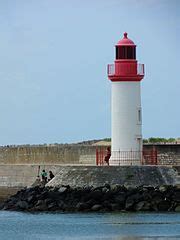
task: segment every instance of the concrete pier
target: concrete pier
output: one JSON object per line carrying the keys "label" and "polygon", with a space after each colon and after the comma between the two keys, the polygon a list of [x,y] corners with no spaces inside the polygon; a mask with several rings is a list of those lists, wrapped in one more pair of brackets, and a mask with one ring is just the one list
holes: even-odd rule
{"label": "concrete pier", "polygon": [[119,185],[132,186],[132,187],[144,185],[145,186],[151,186],[172,185],[176,185],[177,173],[175,170],[170,167],[162,166],[106,166],[102,167],[94,166],[68,166],[59,168],[59,172],[46,186],[52,186],[69,185],[72,187],[82,187],[87,185],[96,187],[104,185],[106,183],[113,185],[117,184]]}

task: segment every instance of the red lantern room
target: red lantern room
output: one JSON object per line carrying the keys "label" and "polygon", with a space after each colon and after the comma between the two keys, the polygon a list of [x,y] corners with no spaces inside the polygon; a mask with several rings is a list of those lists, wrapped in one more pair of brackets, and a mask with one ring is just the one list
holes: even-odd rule
{"label": "red lantern room", "polygon": [[143,79],[144,75],[144,64],[138,64],[136,58],[136,46],[133,41],[129,39],[126,32],[125,31],[123,39],[120,40],[115,47],[116,49],[116,58],[114,62],[114,64],[109,64],[108,67],[108,78],[112,81],[139,81]]}

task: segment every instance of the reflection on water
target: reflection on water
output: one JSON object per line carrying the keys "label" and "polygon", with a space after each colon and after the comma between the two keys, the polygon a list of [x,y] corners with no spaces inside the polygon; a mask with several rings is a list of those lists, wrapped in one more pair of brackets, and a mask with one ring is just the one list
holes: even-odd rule
{"label": "reflection on water", "polygon": [[162,214],[152,213],[116,213],[97,214],[93,213],[75,214],[32,214],[0,211],[0,240],[49,240],[88,240],[92,239],[95,240],[155,240],[180,239],[180,214],[171,213],[167,214],[161,213]]}

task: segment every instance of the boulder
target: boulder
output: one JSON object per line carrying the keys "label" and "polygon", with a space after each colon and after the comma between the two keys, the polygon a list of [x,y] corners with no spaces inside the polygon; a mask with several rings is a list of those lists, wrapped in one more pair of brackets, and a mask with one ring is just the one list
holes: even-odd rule
{"label": "boulder", "polygon": [[93,211],[98,211],[102,209],[102,205],[98,204],[94,205],[93,205],[91,209]]}
{"label": "boulder", "polygon": [[27,198],[27,202],[30,203],[34,201],[35,200],[35,196],[30,196]]}
{"label": "boulder", "polygon": [[116,195],[114,199],[115,203],[122,204],[124,204],[126,200],[127,196],[126,197],[126,193],[121,193],[117,195],[117,197]]}
{"label": "boulder", "polygon": [[102,197],[103,197],[103,193],[99,190],[97,190],[90,192],[88,195],[88,199],[92,199],[96,200],[101,201]]}
{"label": "boulder", "polygon": [[110,190],[111,188],[110,184],[109,183],[105,183],[104,186],[105,187]]}
{"label": "boulder", "polygon": [[165,192],[167,190],[167,186],[165,185],[161,186],[160,185],[159,189],[161,192]]}
{"label": "boulder", "polygon": [[125,205],[125,209],[128,210],[132,210],[135,202],[134,201],[132,198],[128,197],[126,200]]}
{"label": "boulder", "polygon": [[35,211],[47,211],[48,209],[48,208],[45,202],[41,203],[43,204],[37,205],[35,207]]}
{"label": "boulder", "polygon": [[105,187],[103,187],[101,191],[103,192],[101,193],[105,193],[109,191],[109,189]]}
{"label": "boulder", "polygon": [[119,204],[115,203],[111,203],[110,206],[112,211],[116,211],[120,210]]}
{"label": "boulder", "polygon": [[87,210],[89,207],[90,206],[86,203],[83,203],[79,202],[76,206],[75,208],[79,211]]}
{"label": "boulder", "polygon": [[166,200],[162,200],[164,201],[160,201],[157,206],[159,211],[168,211],[169,210],[171,206],[171,202]]}
{"label": "boulder", "polygon": [[176,202],[180,203],[180,191],[177,191],[176,193],[175,191],[172,197],[172,199]]}
{"label": "boulder", "polygon": [[142,193],[142,199],[146,201],[151,201],[152,198],[151,193],[150,193],[147,191],[143,192]]}
{"label": "boulder", "polygon": [[114,194],[113,193],[111,190],[109,190],[103,195],[102,196],[102,201],[109,200],[110,201],[113,197]]}
{"label": "boulder", "polygon": [[[62,210],[64,209],[64,202],[61,200],[60,200],[56,203],[53,203],[52,201],[48,203],[48,206],[54,206],[57,204],[58,208]],[[51,204],[52,204],[53,205],[51,205]]]}
{"label": "boulder", "polygon": [[61,193],[57,191],[49,191],[47,197],[46,195],[46,200],[48,198],[53,200],[57,200],[63,198],[62,193]]}
{"label": "boulder", "polygon": [[18,201],[19,201],[18,197],[12,196],[12,198],[11,196],[7,202],[11,202],[11,204],[16,204],[17,202]]}
{"label": "boulder", "polygon": [[46,202],[43,200],[38,200],[36,204],[36,206],[38,206],[44,204]]}
{"label": "boulder", "polygon": [[28,209],[29,206],[27,202],[25,201],[20,201],[22,200],[18,201],[15,205],[16,207],[21,209],[24,210]]}
{"label": "boulder", "polygon": [[[52,202],[47,205],[47,209],[51,211],[58,210],[59,208],[55,202]],[[64,209],[63,208],[63,210],[64,210]]]}
{"label": "boulder", "polygon": [[180,205],[179,205],[175,207],[175,212],[180,212]]}
{"label": "boulder", "polygon": [[145,201],[141,201],[137,203],[136,203],[134,207],[135,210],[138,211],[149,211],[151,207],[151,204],[149,202]]}
{"label": "boulder", "polygon": [[111,204],[110,201],[106,200],[102,203],[103,207],[108,208],[112,209],[111,208]]}
{"label": "boulder", "polygon": [[47,205],[53,202],[54,201],[50,198],[45,199],[44,201],[46,204]]}
{"label": "boulder", "polygon": [[44,191],[38,195],[38,198],[39,200],[43,200],[47,199],[48,195],[48,191]]}
{"label": "boulder", "polygon": [[0,209],[1,211],[4,207],[4,203],[0,203]]}
{"label": "boulder", "polygon": [[164,199],[163,195],[159,192],[156,192],[156,191],[152,193],[152,200],[151,200],[154,205],[154,203],[157,204],[163,200],[164,200]]}
{"label": "boulder", "polygon": [[97,204],[97,201],[93,199],[91,199],[86,202],[86,203],[90,209],[93,205]]}
{"label": "boulder", "polygon": [[65,193],[67,191],[67,187],[60,187],[58,191],[60,193]]}

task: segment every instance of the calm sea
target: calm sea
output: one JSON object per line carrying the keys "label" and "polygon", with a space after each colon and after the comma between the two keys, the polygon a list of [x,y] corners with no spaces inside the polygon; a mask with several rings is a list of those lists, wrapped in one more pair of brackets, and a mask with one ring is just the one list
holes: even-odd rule
{"label": "calm sea", "polygon": [[180,214],[148,213],[139,213],[141,214],[133,213],[115,213],[97,214],[93,213],[77,214],[31,214],[14,212],[0,211],[0,240],[62,240],[90,240],[88,239],[97,240],[143,240],[180,239]]}

